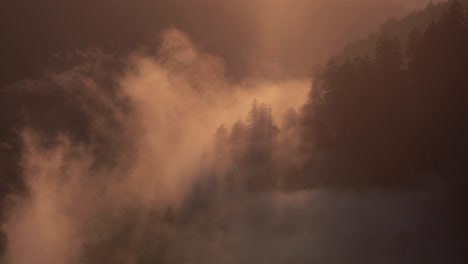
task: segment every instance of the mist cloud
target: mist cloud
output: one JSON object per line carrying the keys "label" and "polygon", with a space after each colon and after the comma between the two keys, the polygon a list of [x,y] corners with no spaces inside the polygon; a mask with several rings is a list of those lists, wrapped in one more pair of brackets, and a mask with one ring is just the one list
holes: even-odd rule
{"label": "mist cloud", "polygon": [[[122,251],[121,259],[129,258],[128,263],[135,261],[133,239],[140,242],[149,215],[160,215],[170,208],[176,212],[197,181],[212,147],[213,132],[221,122],[233,122],[246,114],[253,98],[264,96],[266,101],[281,109],[299,106],[283,99],[300,98],[308,89],[308,82],[294,80],[273,84],[260,80],[250,80],[240,84],[233,84],[225,79],[223,62],[219,58],[200,52],[185,34],[175,29],[169,29],[163,35],[163,41],[154,57],[150,51],[136,51],[131,55],[122,71],[104,73],[106,61],[112,61],[114,57],[98,52],[77,54],[82,62],[65,72],[49,73],[43,81],[25,82],[18,84],[18,89],[60,89],[69,98],[76,101],[81,113],[86,117],[88,140],[84,142],[77,141],[67,135],[66,131],[48,135],[35,130],[34,126],[24,129],[21,136],[24,146],[22,162],[27,190],[27,196],[13,196],[10,200],[9,217],[3,228],[8,238],[7,263],[81,263],[85,258],[98,259],[88,248],[113,238],[120,228],[124,228],[135,219],[137,227],[128,236],[129,245],[115,248]],[[109,161],[102,166],[102,152],[106,155],[112,154]],[[283,98],[280,91],[288,88],[289,97]],[[117,86],[117,89],[101,89],[100,85]],[[128,218],[128,212],[136,212],[136,219]]]}
{"label": "mist cloud", "polygon": [[[201,52],[183,32],[169,28],[162,36],[162,42],[155,53],[148,49],[136,51],[125,61],[123,69],[102,75],[102,63],[115,58],[98,52],[80,54],[84,60],[68,71],[48,74],[46,83],[52,83],[77,100],[89,123],[90,138],[86,141],[76,141],[65,132],[46,137],[31,127],[22,130],[24,175],[28,194],[13,196],[9,199],[8,217],[2,228],[7,237],[8,243],[5,261],[12,264],[35,263],[143,263],[147,262],[176,263],[198,262],[205,263],[311,263],[357,263],[368,262],[391,263],[440,263],[457,258],[459,253],[452,245],[449,221],[433,203],[444,199],[444,191],[430,187],[419,192],[393,193],[368,192],[361,194],[320,189],[295,193],[230,191],[223,178],[215,179],[205,176],[212,167],[213,134],[220,124],[231,124],[246,117],[254,98],[272,105],[277,123],[288,108],[298,109],[310,86],[309,82],[296,79],[277,82],[253,78],[234,83],[226,79],[223,62],[220,58]],[[103,164],[100,149],[114,149],[113,155]],[[26,82],[19,85],[24,89],[41,89],[36,82]],[[105,90],[98,88],[105,83],[112,84],[113,89]]]}

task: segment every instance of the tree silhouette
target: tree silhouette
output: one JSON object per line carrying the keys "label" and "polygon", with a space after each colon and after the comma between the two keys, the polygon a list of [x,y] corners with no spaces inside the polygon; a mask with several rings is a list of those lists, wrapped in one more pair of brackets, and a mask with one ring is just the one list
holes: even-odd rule
{"label": "tree silhouette", "polygon": [[[364,186],[373,185],[393,187],[418,183],[425,171],[433,171],[446,176],[448,181],[458,182],[465,187],[465,180],[447,175],[457,175],[468,170],[465,151],[468,147],[468,76],[466,72],[468,65],[468,20],[458,2],[454,0],[440,19],[428,24],[426,28],[408,30],[406,45],[403,50],[400,41],[383,27],[373,51],[369,49],[368,56],[360,56],[340,61],[332,58],[315,76],[313,84],[304,104],[298,113],[291,109],[286,112],[282,126],[283,140],[281,147],[291,156],[301,157],[301,164],[281,159],[283,173],[294,172],[297,177],[289,177],[290,181],[302,180],[303,187],[313,183],[338,184],[342,186]],[[275,158],[288,159],[286,155],[276,155],[276,143],[279,130],[273,121],[270,107],[254,99],[245,124],[240,121],[233,126],[229,139],[233,155],[247,172],[253,186],[266,185],[274,179]],[[289,142],[288,134],[296,136],[299,142],[297,148],[286,148],[283,142]],[[298,175],[308,175],[304,179]],[[295,181],[294,186],[302,185]],[[283,178],[287,185],[288,178]],[[290,151],[298,151],[295,155]],[[321,177],[317,176],[319,169]]]}

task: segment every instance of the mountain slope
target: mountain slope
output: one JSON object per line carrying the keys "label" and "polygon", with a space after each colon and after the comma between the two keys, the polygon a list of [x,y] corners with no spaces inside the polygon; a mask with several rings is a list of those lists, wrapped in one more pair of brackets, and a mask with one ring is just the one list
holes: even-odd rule
{"label": "mountain slope", "polygon": [[[432,2],[423,9],[421,10],[414,11],[410,14],[400,19],[390,18],[380,26],[379,32],[374,32],[370,34],[365,38],[347,44],[342,51],[338,53],[335,57],[338,61],[343,61],[347,58],[369,55],[373,56],[374,48],[378,39],[379,33],[384,31],[399,39],[402,47],[406,47],[407,40],[410,33],[413,29],[417,29],[424,30],[432,21],[436,21],[441,17],[452,1],[446,1],[448,2],[434,3]],[[466,9],[468,6],[468,0],[458,0]]]}

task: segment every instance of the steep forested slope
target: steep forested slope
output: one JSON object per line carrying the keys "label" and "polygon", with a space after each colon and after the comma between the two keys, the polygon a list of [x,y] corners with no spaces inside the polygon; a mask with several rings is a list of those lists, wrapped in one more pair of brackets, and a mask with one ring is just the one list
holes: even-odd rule
{"label": "steep forested slope", "polygon": [[[385,31],[399,39],[403,46],[407,44],[407,37],[412,30],[417,28],[417,29],[422,30],[428,26],[431,22],[439,19],[448,7],[451,1],[447,2],[442,2],[434,3],[432,2],[423,9],[414,11],[408,15],[399,19],[391,18],[387,19],[387,21],[380,26],[380,31]],[[374,47],[378,41],[379,36],[378,32],[375,32],[362,39],[347,44],[343,50],[336,55],[337,59],[342,61],[348,57],[353,57],[358,56],[369,55],[374,56],[373,51]],[[468,0],[460,0],[460,4],[466,8],[468,5]]]}

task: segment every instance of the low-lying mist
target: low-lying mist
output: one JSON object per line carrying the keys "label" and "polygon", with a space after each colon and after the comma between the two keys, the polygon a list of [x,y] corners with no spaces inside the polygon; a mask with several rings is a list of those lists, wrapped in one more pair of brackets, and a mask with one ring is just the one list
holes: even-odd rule
{"label": "low-lying mist", "polygon": [[[226,166],[235,173],[237,168],[226,164],[216,151],[215,134],[221,124],[229,129],[240,120],[246,121],[255,99],[269,107],[280,131],[287,131],[281,120],[287,111],[299,111],[311,86],[310,81],[294,79],[279,81],[252,78],[233,83],[226,78],[222,59],[199,50],[185,34],[175,29],[163,32],[161,45],[155,49],[147,48],[136,51],[128,58],[120,59],[98,51],[77,52],[80,62],[64,72],[49,72],[40,80],[30,80],[19,83],[16,88],[25,90],[58,89],[80,109],[80,118],[66,121],[86,133],[86,140],[80,140],[53,122],[46,128],[29,121],[34,113],[23,113],[24,126],[20,133],[23,147],[21,161],[26,187],[26,193],[11,195],[8,199],[6,219],[2,227],[7,237],[7,251],[2,261],[13,264],[40,263],[48,264],[75,263],[361,263],[454,263],[459,254],[442,203],[446,194],[443,188],[434,184],[420,190],[395,192],[369,191],[360,193],[319,188],[293,192],[281,191],[281,183],[269,189],[252,190],[226,172]],[[300,159],[282,134],[278,139],[277,155],[288,160]],[[105,63],[117,64],[114,69]]]}

